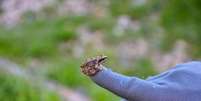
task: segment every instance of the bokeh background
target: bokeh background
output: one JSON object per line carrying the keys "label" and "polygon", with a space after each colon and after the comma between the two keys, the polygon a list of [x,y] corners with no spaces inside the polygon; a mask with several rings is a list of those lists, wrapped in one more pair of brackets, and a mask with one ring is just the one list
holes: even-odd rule
{"label": "bokeh background", "polygon": [[149,76],[155,75],[168,69],[179,63],[188,61],[201,59],[201,0],[0,0],[0,101],[118,101],[120,98],[105,90],[96,85],[80,72],[79,67],[82,62],[88,57],[104,54],[108,56],[109,60],[105,65],[115,71],[126,75],[139,77],[145,79]]}

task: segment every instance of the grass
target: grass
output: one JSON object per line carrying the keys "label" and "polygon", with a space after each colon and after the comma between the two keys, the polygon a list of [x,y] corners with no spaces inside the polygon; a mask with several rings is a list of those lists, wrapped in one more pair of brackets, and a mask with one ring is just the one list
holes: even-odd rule
{"label": "grass", "polygon": [[28,81],[15,76],[6,74],[1,72],[0,75],[0,81],[1,79],[0,86],[0,100],[3,101],[60,101],[60,97],[54,92],[52,92],[38,86],[35,86],[38,84],[33,85],[32,83],[31,85],[29,81]]}

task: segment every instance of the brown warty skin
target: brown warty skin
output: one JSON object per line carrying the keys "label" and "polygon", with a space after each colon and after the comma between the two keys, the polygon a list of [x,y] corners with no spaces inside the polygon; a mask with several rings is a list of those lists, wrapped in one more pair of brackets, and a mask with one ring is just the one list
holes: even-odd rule
{"label": "brown warty skin", "polygon": [[103,63],[104,63],[107,58],[107,56],[101,55],[94,58],[90,58],[86,60],[88,61],[86,61],[81,65],[81,69],[82,73],[83,73],[88,76],[93,76],[97,74],[97,73],[103,69],[101,65]]}

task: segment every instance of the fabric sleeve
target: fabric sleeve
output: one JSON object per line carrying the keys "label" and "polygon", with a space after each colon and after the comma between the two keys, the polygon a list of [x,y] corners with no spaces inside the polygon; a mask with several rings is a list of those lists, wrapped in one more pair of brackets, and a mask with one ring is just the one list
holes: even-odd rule
{"label": "fabric sleeve", "polygon": [[135,100],[143,101],[139,99],[152,99],[152,92],[154,91],[154,87],[155,87],[153,84],[141,79],[134,77],[130,77],[126,76],[113,72],[112,71],[108,69],[105,69],[99,72],[99,73],[92,77],[91,78],[95,83],[104,88],[119,96],[128,100],[136,101]]}

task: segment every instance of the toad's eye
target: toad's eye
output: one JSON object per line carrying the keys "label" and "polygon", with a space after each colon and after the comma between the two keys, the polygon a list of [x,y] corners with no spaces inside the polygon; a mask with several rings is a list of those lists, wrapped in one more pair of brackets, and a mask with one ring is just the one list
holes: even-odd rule
{"label": "toad's eye", "polygon": [[91,67],[95,65],[97,60],[95,60],[97,59],[93,60],[87,63],[86,66],[87,66]]}

